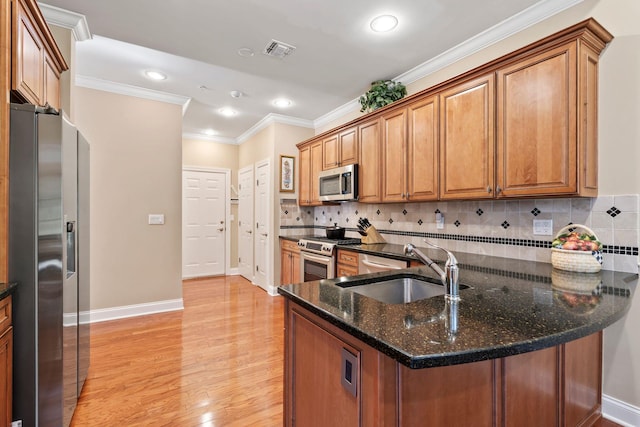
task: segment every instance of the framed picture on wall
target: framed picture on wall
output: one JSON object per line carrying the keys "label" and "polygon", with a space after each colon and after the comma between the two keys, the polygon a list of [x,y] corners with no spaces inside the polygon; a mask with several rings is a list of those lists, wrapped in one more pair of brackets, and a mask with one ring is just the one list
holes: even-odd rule
{"label": "framed picture on wall", "polygon": [[295,158],[292,156],[280,155],[280,192],[294,192],[295,172]]}

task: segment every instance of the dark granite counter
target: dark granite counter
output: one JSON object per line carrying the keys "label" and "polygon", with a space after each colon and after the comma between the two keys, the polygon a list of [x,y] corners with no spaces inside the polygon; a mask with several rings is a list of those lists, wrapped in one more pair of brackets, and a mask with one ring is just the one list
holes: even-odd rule
{"label": "dark granite counter", "polygon": [[17,283],[13,282],[11,283],[0,283],[0,300],[4,299],[8,296],[12,294],[17,286]]}
{"label": "dark granite counter", "polygon": [[[458,364],[508,356],[541,349],[574,340],[602,330],[622,317],[628,311],[638,280],[638,274],[604,271],[594,274],[569,273],[556,270],[549,264],[461,253],[456,253],[460,269],[460,283],[471,287],[460,291],[461,300],[455,305],[447,304],[444,297],[440,296],[404,304],[387,304],[351,291],[349,287],[404,273],[437,278],[431,269],[424,267],[282,286],[278,289],[279,293],[410,368],[420,368]],[[344,248],[361,252],[404,258],[401,245],[349,245]],[[591,288],[590,292],[579,293],[567,289],[579,283]],[[429,256],[440,261],[444,259],[438,250],[422,249]],[[457,333],[451,334],[449,325],[457,321]]]}

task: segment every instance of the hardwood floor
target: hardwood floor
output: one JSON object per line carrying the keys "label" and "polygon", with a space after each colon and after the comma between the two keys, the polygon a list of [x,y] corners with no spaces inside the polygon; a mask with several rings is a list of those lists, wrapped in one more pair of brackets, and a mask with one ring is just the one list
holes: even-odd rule
{"label": "hardwood floor", "polygon": [[184,311],[166,313],[93,324],[91,332],[91,364],[89,374],[71,425],[75,427],[92,426],[281,426],[283,418],[283,355],[284,351],[283,316],[283,298],[270,296],[238,275],[218,278],[185,281],[183,287]]}

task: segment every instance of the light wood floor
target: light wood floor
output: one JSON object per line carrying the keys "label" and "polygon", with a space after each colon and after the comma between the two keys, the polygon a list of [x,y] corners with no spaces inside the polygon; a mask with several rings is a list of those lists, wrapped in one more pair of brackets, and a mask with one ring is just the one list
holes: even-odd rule
{"label": "light wood floor", "polygon": [[183,287],[184,311],[173,312],[93,324],[91,332],[91,363],[89,375],[72,421],[72,427],[92,426],[281,426],[283,418],[283,356],[284,350],[283,319],[283,298],[270,296],[238,275],[218,278],[185,281]]}

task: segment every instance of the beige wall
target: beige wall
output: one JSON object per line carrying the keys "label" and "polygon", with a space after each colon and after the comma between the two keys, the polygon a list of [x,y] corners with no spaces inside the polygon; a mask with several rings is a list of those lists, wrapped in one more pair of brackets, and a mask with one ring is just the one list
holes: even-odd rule
{"label": "beige wall", "polygon": [[[187,167],[191,166],[207,168],[216,168],[229,169],[231,172],[231,183],[237,191],[239,147],[236,145],[219,143],[206,140],[184,139],[182,144],[183,166]],[[238,228],[237,224],[238,208],[237,203],[231,203],[231,214],[234,218],[227,227],[228,232],[230,232],[230,268],[237,268],[238,264]],[[237,198],[229,188],[229,197]]]}
{"label": "beige wall", "polygon": [[[83,88],[76,88],[76,125],[91,144],[91,310],[178,299],[182,298],[181,271],[181,225],[182,111],[180,106]],[[165,214],[165,225],[147,225],[147,215],[152,214]]]}

